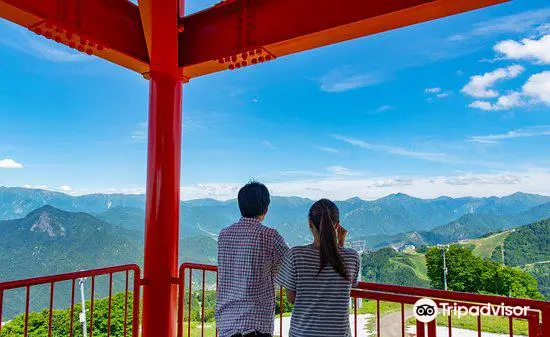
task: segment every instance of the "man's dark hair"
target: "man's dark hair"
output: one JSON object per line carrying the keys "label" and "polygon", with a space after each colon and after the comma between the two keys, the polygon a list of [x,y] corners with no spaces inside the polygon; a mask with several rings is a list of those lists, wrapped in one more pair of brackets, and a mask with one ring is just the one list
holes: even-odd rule
{"label": "man's dark hair", "polygon": [[265,185],[259,182],[251,181],[241,188],[238,194],[238,200],[240,212],[243,217],[251,218],[255,218],[264,214],[267,213],[268,207],[270,203],[270,196],[269,191]]}

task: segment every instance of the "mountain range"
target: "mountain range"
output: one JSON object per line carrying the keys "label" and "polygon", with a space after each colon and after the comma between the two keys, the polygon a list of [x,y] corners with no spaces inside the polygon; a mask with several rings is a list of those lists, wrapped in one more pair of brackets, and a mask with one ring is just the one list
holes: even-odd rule
{"label": "mountain range", "polygon": [[377,249],[389,246],[399,249],[406,246],[411,245],[417,246],[426,245],[444,244],[464,240],[475,238],[491,233],[499,232],[509,229],[529,224],[533,222],[545,219],[550,218],[550,203],[546,203],[532,207],[515,214],[511,213],[506,214],[480,213],[469,213],[461,216],[457,219],[446,224],[438,226],[428,231],[413,231],[391,235],[376,235],[364,237],[367,247]]}
{"label": "mountain range", "polygon": [[[75,197],[61,193],[33,189],[0,187],[0,281],[127,263],[141,263],[143,258],[144,195],[96,194]],[[341,213],[341,220],[350,233],[350,240],[365,240],[367,247],[374,249],[386,247],[402,248],[408,245],[429,245],[459,241],[523,225],[550,217],[550,197],[520,193],[500,198],[452,198],[420,199],[402,194],[395,194],[373,201],[367,201],[356,198],[337,202]],[[221,229],[239,219],[237,200],[222,201],[202,199],[181,202],[180,261],[190,261],[202,263],[215,263],[217,256],[217,235]],[[313,201],[305,198],[274,196],[272,200],[266,224],[278,230],[290,245],[304,244],[311,238],[307,224],[307,212]],[[425,273],[421,271],[420,256],[384,250],[372,253],[364,266],[379,272],[364,275],[369,279],[383,281],[408,279],[411,285],[426,285]],[[533,236],[532,227],[526,227],[525,234],[504,247],[520,257],[522,250],[520,243]],[[548,264],[532,266],[533,272],[547,278]],[[20,299],[14,292],[16,307],[6,307],[7,313],[17,313],[21,306]],[[548,245],[548,235],[542,236],[536,247]],[[45,295],[37,299],[37,306],[47,302]],[[510,235],[512,241],[519,236]]]}
{"label": "mountain range", "polygon": [[[104,221],[90,214],[82,212],[69,212],[47,205],[32,211],[22,218],[0,221],[0,282],[11,280],[126,264],[136,263],[141,265],[143,260],[143,232]],[[201,236],[186,239],[180,243],[180,261],[190,261],[204,263],[214,263],[216,259],[217,243],[213,238]],[[17,289],[4,293],[3,318],[8,319],[20,313],[25,304],[25,297],[23,289]],[[34,287],[31,306],[33,310],[44,308],[49,300],[47,288]],[[70,288],[67,282],[57,283],[55,294],[55,307],[61,309],[66,307],[67,297]],[[102,297],[107,295],[107,278],[100,278],[96,282],[96,295]],[[113,281],[115,291],[123,291],[124,282],[120,275],[115,275]]]}
{"label": "mountain range", "polygon": [[[421,199],[398,193],[371,201],[354,198],[337,202],[340,209],[342,223],[348,229],[351,240],[367,240],[371,247],[378,247],[381,242],[394,241],[405,234],[411,236],[428,236],[427,242],[437,241],[439,235],[456,231],[452,227],[457,225],[456,220],[461,224],[474,223],[473,228],[487,220],[492,224],[479,231],[473,230],[468,236],[504,228],[520,219],[522,224],[549,217],[550,197],[519,192],[508,196],[479,198],[471,197],[458,198],[442,197],[431,199]],[[0,220],[20,218],[41,206],[50,205],[66,211],[90,213],[105,221],[129,229],[143,231],[145,195],[105,194],[94,194],[79,196],[72,196],[57,192],[35,189],[0,187]],[[208,198],[181,202],[180,236],[185,238],[204,236],[216,237],[220,230],[239,218],[237,200],[219,201]],[[281,232],[291,245],[306,243],[310,238],[307,222],[307,212],[313,201],[307,198],[274,196],[265,223]]]}

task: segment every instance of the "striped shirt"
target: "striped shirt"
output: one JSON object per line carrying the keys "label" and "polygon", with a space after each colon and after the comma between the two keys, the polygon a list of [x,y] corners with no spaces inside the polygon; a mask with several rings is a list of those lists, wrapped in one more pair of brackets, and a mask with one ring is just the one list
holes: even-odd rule
{"label": "striped shirt", "polygon": [[265,333],[273,334],[275,305],[275,293],[274,278],[288,248],[282,237],[276,230],[262,225],[259,221],[249,218],[241,218],[238,222],[222,230],[218,239],[218,284],[216,306],[216,323],[219,330],[219,337],[226,337],[252,329]]}
{"label": "striped shirt", "polygon": [[[276,283],[289,290],[296,292],[295,304],[292,315],[290,329],[290,337],[351,337],[351,332],[349,322],[349,302],[352,283],[339,275],[329,264],[317,275],[319,268],[319,252],[313,245],[293,247],[286,255],[277,278]],[[340,252],[355,287],[360,271],[360,261],[358,253],[354,249],[340,248]]]}

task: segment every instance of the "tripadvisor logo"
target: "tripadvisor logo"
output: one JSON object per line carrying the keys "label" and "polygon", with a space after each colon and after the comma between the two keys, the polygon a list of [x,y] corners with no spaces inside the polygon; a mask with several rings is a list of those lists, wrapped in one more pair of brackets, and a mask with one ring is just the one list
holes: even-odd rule
{"label": "tripadvisor logo", "polygon": [[416,319],[421,322],[426,323],[430,322],[435,320],[438,312],[438,308],[436,303],[432,300],[428,298],[423,298],[419,300],[414,304],[414,314]]}
{"label": "tripadvisor logo", "polygon": [[460,318],[467,315],[474,316],[505,316],[509,317],[514,316],[526,316],[531,307],[527,306],[507,306],[503,303],[500,305],[489,304],[483,305],[469,305],[467,306],[454,303],[439,302],[439,306],[432,300],[428,298],[421,298],[414,305],[414,314],[416,319],[421,322],[426,323],[434,321],[439,313],[444,316],[454,315]]}

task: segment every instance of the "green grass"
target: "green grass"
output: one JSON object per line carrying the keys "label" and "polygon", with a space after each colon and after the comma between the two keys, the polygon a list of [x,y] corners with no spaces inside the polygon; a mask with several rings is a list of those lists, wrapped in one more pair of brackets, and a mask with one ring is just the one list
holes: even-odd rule
{"label": "green grass", "polygon": [[[481,316],[481,322],[482,332],[486,332],[498,334],[509,334],[509,321],[507,317],[493,316]],[[452,327],[457,328],[477,331],[477,317],[469,315],[459,318],[453,315],[452,318]],[[528,325],[526,320],[518,319],[513,319],[513,335],[528,335]],[[448,316],[438,315],[437,320],[437,325],[448,327]],[[406,321],[407,326],[416,325],[415,318],[411,317]]]}
{"label": "green grass", "polygon": [[[397,312],[401,310],[401,303],[388,302],[380,301],[380,317],[383,317],[392,313]],[[364,314],[369,314],[376,315],[377,311],[377,301],[373,300],[364,300],[362,307],[357,309],[357,315]],[[372,319],[367,323],[366,328],[369,331],[376,331],[376,320]]]}
{"label": "green grass", "polygon": [[[357,314],[371,314],[376,315],[377,309],[377,301],[373,300],[364,300],[362,307],[357,309]],[[402,306],[398,303],[389,302],[385,302],[381,301],[380,304],[380,313],[382,317],[389,314],[400,310]],[[358,299],[358,303],[359,301],[361,299]],[[352,310],[353,313],[353,309]]]}
{"label": "green grass", "polygon": [[473,253],[478,256],[484,258],[491,258],[493,251],[504,242],[505,239],[510,235],[511,231],[507,231],[500,233],[484,238],[468,240],[462,244],[466,244],[464,245],[471,244],[475,246]]}
{"label": "green grass", "polygon": [[[202,330],[200,326],[201,322],[191,322],[191,332],[190,336],[188,334],[188,323],[186,322],[184,323],[183,332],[183,336],[188,337],[199,337],[202,336]],[[204,337],[215,337],[216,333],[215,322],[207,322],[206,324],[205,322],[204,333]]]}
{"label": "green grass", "polygon": [[427,274],[427,268],[426,264],[425,255],[423,254],[417,253],[415,252],[410,254],[410,260],[413,265],[414,265],[414,270],[417,276],[422,279],[428,281],[429,281],[429,278]]}

